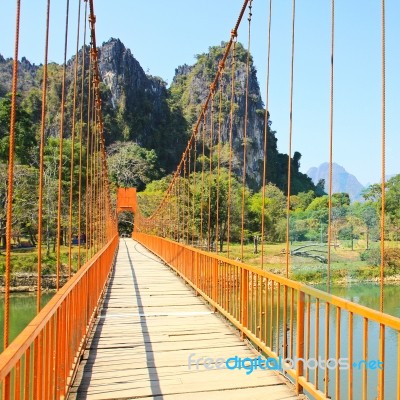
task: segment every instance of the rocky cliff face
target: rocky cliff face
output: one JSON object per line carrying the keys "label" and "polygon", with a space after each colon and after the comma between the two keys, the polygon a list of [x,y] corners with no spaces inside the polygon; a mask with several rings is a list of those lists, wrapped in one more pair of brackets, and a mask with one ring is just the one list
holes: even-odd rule
{"label": "rocky cliff face", "polygon": [[186,132],[187,128],[184,118],[177,112],[173,112],[168,102],[169,94],[164,81],[160,78],[147,75],[132,54],[119,39],[111,39],[99,48],[99,67],[103,83],[106,88],[106,113],[112,116],[108,125],[108,143],[118,139],[135,141],[141,146],[151,149],[155,149],[162,166],[167,170],[172,170],[179,157],[178,152],[184,150],[188,137]]}
{"label": "rocky cliff face", "polygon": [[[24,56],[18,64],[18,84],[17,88],[19,92],[28,92],[31,88],[39,86],[36,77],[37,77],[37,73],[40,66],[35,65],[30,63]],[[11,91],[12,79],[13,61],[11,58],[5,59],[0,53],[0,96],[2,96],[6,93]]]}
{"label": "rocky cliff face", "polygon": [[140,103],[138,97],[149,97],[155,106],[160,105],[166,94],[166,88],[162,81],[150,76],[146,75],[139,63],[133,56],[130,50],[126,48],[119,39],[111,39],[103,44],[99,51],[99,67],[103,82],[109,89],[111,93],[111,99],[113,107],[116,108],[123,102],[132,109]]}
{"label": "rocky cliff face", "polygon": [[[201,111],[201,105],[209,94],[209,85],[213,81],[219,61],[222,57],[224,49],[224,42],[221,46],[211,47],[208,53],[197,56],[197,63],[192,66],[184,65],[177,68],[170,90],[175,94],[175,100],[181,104],[189,124],[193,124],[196,120]],[[249,186],[255,188],[260,187],[262,178],[264,123],[264,110],[255,69],[252,64],[249,77],[248,116],[247,128],[246,175]],[[235,71],[235,112],[232,136],[233,140],[233,152],[236,159],[235,172],[242,177],[244,156],[243,150],[245,127],[246,89],[247,83],[246,64],[247,54],[242,45],[238,44]],[[224,100],[221,136],[223,143],[229,143],[230,119],[230,93],[223,93]],[[226,92],[230,92],[229,88],[231,84],[231,69],[229,61],[224,74],[224,81],[223,85],[227,88]]]}
{"label": "rocky cliff face", "polygon": [[[201,112],[201,106],[209,92],[209,85],[214,79],[219,61],[222,57],[225,46],[223,42],[220,46],[211,47],[208,53],[198,55],[196,64],[192,66],[185,65],[178,67],[171,87],[172,95],[176,102],[180,104],[190,125],[194,123]],[[250,188],[257,190],[262,186],[265,112],[257,77],[257,73],[250,58],[250,65],[248,101],[246,168],[246,179]],[[236,161],[234,170],[239,176],[243,175],[244,156],[243,151],[245,127],[247,72],[247,52],[239,42],[236,49],[235,84],[233,138],[233,151]],[[267,166],[267,180],[275,184],[281,189],[286,191],[287,183],[287,172],[288,156],[278,152],[275,132],[270,129],[270,122],[268,127]],[[221,134],[223,143],[229,143],[230,119],[230,107],[231,97],[230,92],[231,80],[231,62],[228,57],[224,74],[223,85],[228,88],[223,95],[222,129]],[[294,194],[299,191],[314,190],[314,186],[309,178],[298,171],[299,167],[298,159],[302,156],[297,152],[298,160],[292,162],[293,172],[292,190]]]}

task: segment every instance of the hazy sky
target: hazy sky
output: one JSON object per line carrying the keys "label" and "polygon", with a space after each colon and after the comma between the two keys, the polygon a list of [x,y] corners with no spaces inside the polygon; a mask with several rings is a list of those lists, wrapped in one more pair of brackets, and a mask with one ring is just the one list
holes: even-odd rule
{"label": "hazy sky", "polygon": [[[363,184],[380,181],[381,89],[381,0],[335,0],[336,16],[334,126],[334,161],[356,175]],[[228,40],[242,5],[242,0],[145,0],[95,0],[96,23],[98,45],[112,37],[119,38],[129,48],[145,70],[171,83],[177,65],[194,63],[194,55],[207,51],[209,46]],[[302,152],[301,167],[303,171],[329,160],[330,40],[331,0],[296,0],[295,64],[293,118],[293,149]],[[273,127],[277,132],[279,151],[287,153],[288,147],[292,0],[273,0],[270,97],[269,106]],[[399,173],[400,87],[400,1],[386,0],[387,43],[386,48],[386,92],[387,174]],[[45,0],[22,0],[22,23],[20,57],[25,56],[34,63],[43,63]],[[262,94],[265,99],[267,40],[268,0],[253,0],[252,36],[251,49],[257,69]],[[53,0],[50,51],[50,61],[62,62],[65,1]],[[0,16],[0,53],[7,57],[13,55],[15,1],[5,0]],[[78,0],[71,0],[71,32],[76,25]],[[239,34],[239,40],[247,45],[247,14]],[[69,55],[75,53],[75,45],[71,36]]]}

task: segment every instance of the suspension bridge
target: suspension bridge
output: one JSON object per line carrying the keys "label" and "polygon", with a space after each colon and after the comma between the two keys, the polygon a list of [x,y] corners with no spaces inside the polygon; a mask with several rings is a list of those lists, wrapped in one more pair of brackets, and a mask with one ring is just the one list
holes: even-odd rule
{"label": "suspension bridge", "polygon": [[[42,305],[42,264],[45,248],[44,229],[45,207],[49,112],[48,107],[50,65],[49,48],[51,3],[47,0],[38,163],[37,208],[37,314],[14,340],[10,340],[11,292],[11,275],[17,255],[12,252],[17,145],[20,119],[18,95],[21,0],[17,0],[8,148],[5,252],[4,325],[4,350],[0,356],[0,379],[3,399],[106,399],[151,398],[184,399],[190,398],[279,399],[313,398],[318,399],[400,399],[400,319],[384,312],[385,257],[380,257],[380,311],[374,310],[329,293],[332,245],[327,246],[327,292],[291,279],[290,227],[292,170],[292,130],[296,1],[293,0],[290,87],[289,154],[287,166],[287,213],[285,255],[286,267],[282,275],[264,269],[264,250],[267,225],[265,216],[268,143],[268,111],[264,112],[261,224],[260,228],[261,266],[244,263],[246,182],[248,134],[249,88],[252,0],[245,0],[218,65],[184,153],[159,202],[150,209],[135,188],[114,188],[109,179],[105,146],[94,0],[79,1],[73,76],[68,76],[67,63],[71,1],[66,1],[65,24],[64,61],[61,72],[61,103],[58,118],[58,168],[56,212],[56,292],[46,305]],[[245,88],[245,114],[239,122],[235,113],[238,28],[248,17],[247,84]],[[381,63],[382,101],[382,174],[380,226],[380,252],[385,255],[385,121],[385,4],[383,0],[381,25],[382,39]],[[330,153],[328,244],[333,242],[333,186],[332,181],[333,147],[335,2],[331,0]],[[232,149],[236,124],[240,127],[243,155],[241,188],[233,185],[234,163]],[[134,213],[134,230],[131,238],[118,238],[117,214],[126,211]],[[269,110],[269,86],[272,4],[269,0],[266,110]],[[238,190],[241,198],[240,232],[233,232],[233,197]],[[228,158],[222,151],[221,126],[228,125]],[[240,238],[240,257],[231,255],[235,235]],[[62,245],[64,238],[68,249],[67,260],[63,262]],[[227,120],[223,120],[222,107],[229,109]],[[71,246],[75,235],[78,246],[74,252]],[[63,286],[60,279],[66,274],[68,281]],[[226,247],[225,253],[220,249],[219,242]]]}

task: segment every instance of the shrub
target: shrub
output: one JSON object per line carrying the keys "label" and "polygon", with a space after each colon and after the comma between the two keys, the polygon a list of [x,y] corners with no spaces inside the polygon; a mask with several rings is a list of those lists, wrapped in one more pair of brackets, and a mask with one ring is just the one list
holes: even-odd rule
{"label": "shrub", "polygon": [[[385,269],[388,275],[394,275],[400,273],[400,248],[389,248],[385,250]],[[361,260],[367,262],[371,266],[380,266],[381,262],[381,252],[380,248],[376,248],[367,250],[360,254]]]}
{"label": "shrub", "polygon": [[361,260],[366,262],[371,266],[376,266],[380,265],[381,261],[381,255],[380,248],[374,248],[363,251],[360,255]]}

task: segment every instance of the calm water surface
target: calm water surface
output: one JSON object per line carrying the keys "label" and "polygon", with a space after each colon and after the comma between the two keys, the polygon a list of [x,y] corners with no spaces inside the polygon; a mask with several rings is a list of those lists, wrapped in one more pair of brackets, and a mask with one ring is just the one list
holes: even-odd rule
{"label": "calm water surface", "polygon": [[[28,324],[32,320],[36,314],[36,294],[32,293],[19,293],[17,294],[11,294],[10,301],[10,343]],[[4,294],[2,294],[0,298],[0,350],[3,351],[3,338],[4,316]],[[54,293],[44,293],[42,296],[42,307],[50,300]]]}

